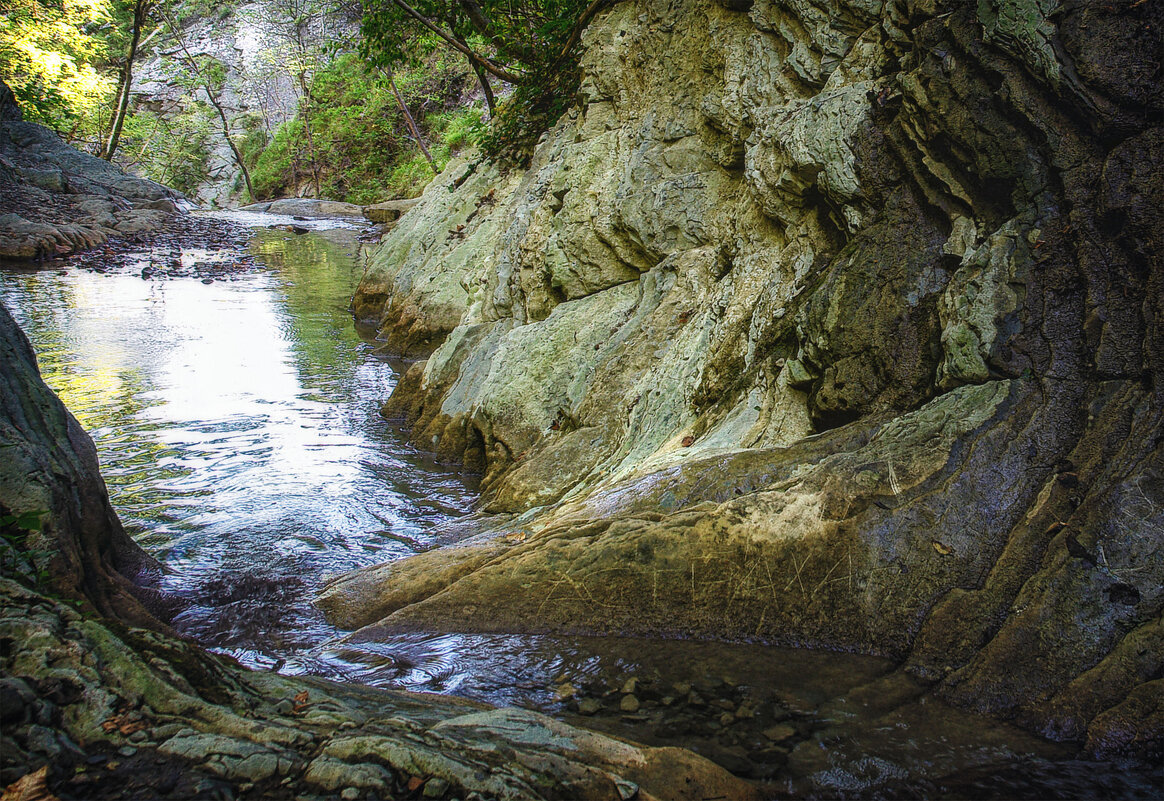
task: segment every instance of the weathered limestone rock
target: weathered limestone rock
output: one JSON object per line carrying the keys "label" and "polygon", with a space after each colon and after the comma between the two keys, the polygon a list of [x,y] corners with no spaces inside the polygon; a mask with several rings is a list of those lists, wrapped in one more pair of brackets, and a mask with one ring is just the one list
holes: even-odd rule
{"label": "weathered limestone rock", "polygon": [[682,750],[639,746],[571,727],[533,712],[491,709],[475,702],[252,672],[175,637],[142,603],[161,614],[165,606],[126,579],[156,566],[124,533],[108,502],[91,441],[38,376],[33,352],[5,308],[0,306],[0,523],[5,545],[0,562],[0,710],[3,716],[0,781],[5,786],[45,766],[49,791],[62,797],[201,798],[220,785],[264,797],[330,792],[348,799],[370,789],[384,796],[403,797],[413,777],[462,797],[478,792],[497,799],[699,799],[708,797],[757,798],[756,789],[703,758]]}
{"label": "weathered limestone rock", "polygon": [[[54,132],[37,124],[20,121],[18,109],[0,118],[0,259],[23,260],[50,258],[91,249],[113,236],[154,232],[180,211],[181,194],[154,182],[128,175],[110,163],[81,152],[65,144]],[[0,90],[9,90],[1,82]]]}
{"label": "weathered limestone rock", "polygon": [[1164,603],[1164,490],[1163,285],[1164,98],[1149,76],[1164,43],[1147,4],[1105,9],[1020,2],[741,2],[625,0],[603,13],[585,34],[581,102],[544,137],[524,173],[453,164],[384,241],[354,300],[358,318],[376,325],[388,352],[426,359],[403,375],[383,413],[408,425],[418,446],[484,473],[484,513],[499,513],[488,536],[336,580],[320,601],[336,621],[367,627],[358,638],[407,627],[596,631],[764,638],[894,655],[951,699],[1102,752],[1160,753],[1160,709],[1149,700],[1164,664],[1154,638]]}
{"label": "weathered limestone rock", "polygon": [[402,214],[416,205],[419,199],[411,198],[386,201],[363,207],[363,216],[374,223],[395,223]]}

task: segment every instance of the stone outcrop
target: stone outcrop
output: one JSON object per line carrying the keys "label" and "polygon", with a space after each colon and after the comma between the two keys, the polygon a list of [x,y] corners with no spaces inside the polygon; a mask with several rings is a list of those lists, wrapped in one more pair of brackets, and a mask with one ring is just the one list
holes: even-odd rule
{"label": "stone outcrop", "polygon": [[364,218],[364,207],[351,203],[309,198],[287,198],[270,201],[265,201],[244,206],[241,210],[325,219],[336,218]]}
{"label": "stone outcrop", "polygon": [[1164,607],[1164,449],[1161,310],[1164,240],[1164,105],[1158,77],[1162,25],[1151,4],[1046,6],[1009,0],[868,2],[625,0],[603,13],[586,31],[580,103],[541,140],[527,171],[454,163],[384,240],[353,302],[358,320],[377,327],[385,350],[413,360],[383,411],[407,426],[418,446],[483,473],[482,535],[463,544],[336,580],[320,601],[334,621],[375,631],[427,626],[477,630],[610,631],[748,638],[893,655],[950,699],[1101,753],[1159,754],[1164,730],[1161,612]]}
{"label": "stone outcrop", "polygon": [[54,132],[40,125],[19,120],[19,108],[8,102],[0,119],[0,259],[25,260],[58,257],[89,249],[114,237],[155,232],[181,212],[184,198],[173,190],[149,180],[131,176],[110,163],[81,152],[64,143]]}
{"label": "stone outcrop", "polygon": [[701,757],[682,749],[642,747],[571,727],[533,712],[490,708],[474,702],[246,671],[231,659],[211,654],[174,636],[159,618],[167,613],[166,599],[142,587],[158,566],[127,537],[109,504],[91,441],[39,377],[31,348],[5,308],[0,304],[0,586],[0,785],[24,781],[11,797],[165,798],[399,798],[421,789],[425,798],[558,799],[684,799],[757,797],[754,789]]}

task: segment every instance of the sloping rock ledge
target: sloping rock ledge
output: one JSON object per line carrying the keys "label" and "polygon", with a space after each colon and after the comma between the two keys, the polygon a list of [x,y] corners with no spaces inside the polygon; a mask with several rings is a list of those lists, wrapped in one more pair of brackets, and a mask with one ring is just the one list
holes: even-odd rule
{"label": "sloping rock ledge", "polygon": [[1164,25],[1150,3],[911,0],[622,0],[600,14],[585,33],[581,101],[542,139],[526,171],[454,163],[384,239],[353,301],[356,319],[377,329],[385,352],[414,360],[383,409],[421,448],[483,474],[482,537],[337,579],[320,600],[330,617],[366,639],[400,629],[590,632],[741,638],[889,655],[952,701],[1099,754],[1159,757],[1164,749],[1164,241],[1164,97],[1158,77]]}

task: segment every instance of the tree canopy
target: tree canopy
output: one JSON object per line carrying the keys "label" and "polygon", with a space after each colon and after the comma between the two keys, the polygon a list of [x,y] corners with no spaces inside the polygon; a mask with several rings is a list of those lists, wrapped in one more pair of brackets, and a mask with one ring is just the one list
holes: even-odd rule
{"label": "tree canopy", "polygon": [[513,86],[509,99],[494,120],[492,134],[486,141],[487,150],[520,155],[537,136],[557,119],[571,101],[578,84],[577,46],[583,29],[598,11],[617,0],[369,0],[364,8],[362,55],[375,65],[391,68],[410,59],[416,37],[428,35],[467,58],[477,73],[488,98],[492,97],[487,75]]}

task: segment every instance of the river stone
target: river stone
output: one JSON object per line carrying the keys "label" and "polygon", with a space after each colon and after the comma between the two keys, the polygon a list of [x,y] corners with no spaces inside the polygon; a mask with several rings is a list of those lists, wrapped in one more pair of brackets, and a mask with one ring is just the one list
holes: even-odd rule
{"label": "river stone", "polygon": [[421,797],[435,799],[443,798],[448,791],[450,786],[449,782],[441,778],[437,777],[428,780],[424,785]]}
{"label": "river stone", "polygon": [[419,202],[418,198],[385,201],[363,207],[363,216],[374,223],[390,223],[395,222],[407,211],[413,207]]}
{"label": "river stone", "polygon": [[352,764],[320,755],[308,764],[304,780],[331,792],[343,789],[363,788],[380,793],[388,793],[392,784],[392,775],[381,766],[368,763]]}

